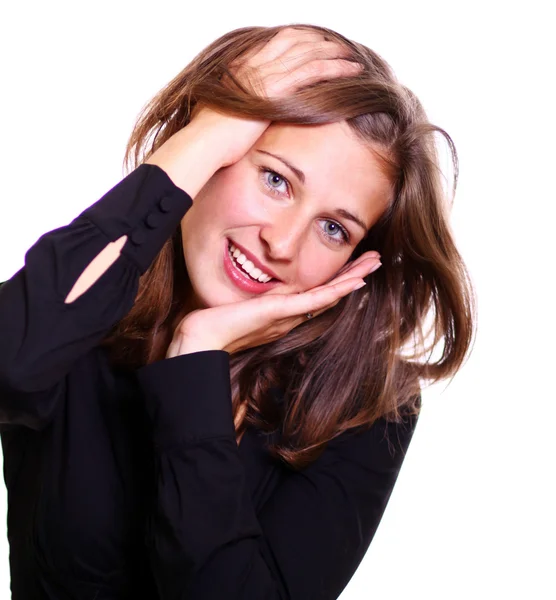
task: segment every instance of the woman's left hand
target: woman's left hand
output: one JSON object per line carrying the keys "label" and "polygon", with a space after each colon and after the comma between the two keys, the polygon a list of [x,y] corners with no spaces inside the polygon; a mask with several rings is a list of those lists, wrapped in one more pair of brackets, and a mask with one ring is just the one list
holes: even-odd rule
{"label": "woman's left hand", "polygon": [[274,294],[270,293],[250,299],[210,308],[197,310],[188,314],[177,326],[165,358],[207,350],[223,350],[231,354],[274,341],[284,336],[294,328],[307,320],[307,312],[315,316],[336,305],[343,297],[364,285],[362,278],[378,268],[381,264],[377,252],[368,252],[347,266],[330,282],[299,294]]}

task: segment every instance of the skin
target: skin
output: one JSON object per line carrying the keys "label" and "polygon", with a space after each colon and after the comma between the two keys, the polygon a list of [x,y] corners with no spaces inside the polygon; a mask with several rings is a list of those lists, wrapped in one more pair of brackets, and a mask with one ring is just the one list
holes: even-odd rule
{"label": "skin", "polygon": [[[392,190],[370,148],[358,139],[345,122],[315,126],[271,125],[241,160],[216,172],[199,193],[193,206],[181,221],[184,256],[192,287],[195,308],[208,308],[248,299],[254,295],[238,288],[229,278],[223,268],[222,251],[227,239],[232,239],[253,254],[283,281],[267,293],[292,294],[309,290],[327,282],[345,266],[352,252],[386,208]],[[336,209],[344,209],[359,217],[366,229],[342,215],[336,215]],[[280,160],[265,153],[279,156],[304,173],[305,183]],[[342,228],[346,231],[349,239],[345,241]]]}
{"label": "skin", "polygon": [[[166,358],[207,350],[223,350],[231,354],[279,339],[305,321],[308,312],[316,316],[335,305],[345,296],[365,284],[363,278],[380,266],[377,252],[367,252],[352,263],[345,264],[353,249],[385,206],[388,186],[369,149],[341,123],[315,127],[296,127],[227,115],[200,105],[195,107],[190,123],[167,140],[145,161],[163,168],[175,184],[189,193],[194,202],[182,223],[184,254],[193,290],[181,312],[183,319],[176,324]],[[252,89],[252,94],[278,99],[286,97],[305,85],[324,79],[357,76],[363,66],[350,61],[350,50],[342,44],[326,40],[321,33],[293,27],[281,30],[267,42],[255,48],[242,60],[230,65],[236,78]],[[251,252],[283,281],[261,294],[246,294],[227,279],[222,265],[227,235]],[[331,223],[323,224],[339,207],[357,212],[366,227],[361,228],[337,219],[351,234],[350,242],[342,246],[327,239],[322,227],[335,227]],[[291,184],[288,194],[278,177],[278,186],[284,193],[272,194],[264,187],[260,167],[279,171]],[[256,150],[279,152],[307,174],[303,186],[281,163]]]}
{"label": "skin", "polygon": [[[348,261],[354,249],[388,206],[391,186],[369,146],[357,138],[345,122],[316,126],[271,125],[243,158],[231,165],[219,169],[198,193],[194,203],[181,222],[184,257],[191,284],[191,315],[208,315],[205,324],[189,331],[179,327],[166,357],[207,349],[222,348],[232,353],[237,346],[226,346],[215,340],[206,332],[225,329],[233,318],[244,323],[257,319],[252,294],[240,289],[230,280],[224,269],[221,251],[230,239],[247,249],[283,281],[274,288],[258,296],[277,294],[288,297],[320,287],[346,270],[344,277],[350,277]],[[356,260],[352,274],[362,276],[380,267],[379,254],[370,252]],[[266,320],[266,332],[238,340],[240,349],[264,342],[269,326]],[[339,209],[347,210],[361,220],[365,227],[335,212]],[[244,418],[246,405],[242,404],[233,421],[237,429]],[[283,321],[281,334],[298,324],[289,318]],[[303,180],[276,156],[303,173]],[[225,312],[218,318],[213,309],[220,306]],[[318,312],[322,312],[338,302],[343,293],[328,306]],[[187,325],[188,317],[181,324]]]}
{"label": "skin", "polygon": [[[363,278],[381,266],[377,252],[368,252],[348,264],[350,254],[387,205],[390,187],[369,147],[356,138],[345,123],[301,127],[239,118],[219,113],[197,106],[189,124],[173,135],[144,162],[160,168],[195,201],[181,223],[185,259],[192,286],[191,306],[184,306],[184,318],[177,324],[165,358],[208,350],[223,350],[231,354],[277,340],[305,321],[307,311],[316,316],[337,304],[343,297],[364,285]],[[295,28],[285,28],[236,67],[235,77],[246,85],[257,81],[253,94],[282,99],[301,87],[322,79],[356,76],[362,67],[350,61],[347,47],[325,40],[321,33]],[[223,270],[223,253],[227,236],[232,238],[278,275],[282,282],[267,292],[252,297],[232,284]],[[123,236],[106,247],[83,272],[64,301],[71,303],[87,290],[117,258],[128,237]],[[304,184],[282,162],[260,151],[278,155],[305,173]],[[334,213],[339,209],[347,210],[361,218],[364,228]],[[336,243],[325,235],[342,239],[333,222],[345,228],[349,235],[347,243]],[[235,422],[237,427],[244,415],[240,409]],[[263,174],[262,168],[275,172]]]}

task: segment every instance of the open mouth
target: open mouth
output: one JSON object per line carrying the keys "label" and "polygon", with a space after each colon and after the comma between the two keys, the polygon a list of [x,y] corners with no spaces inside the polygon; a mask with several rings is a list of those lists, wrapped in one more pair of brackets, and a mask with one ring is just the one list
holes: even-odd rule
{"label": "open mouth", "polygon": [[250,281],[262,284],[278,281],[277,280],[264,272],[253,264],[232,242],[228,242],[228,252],[231,261],[236,270],[238,271]]}

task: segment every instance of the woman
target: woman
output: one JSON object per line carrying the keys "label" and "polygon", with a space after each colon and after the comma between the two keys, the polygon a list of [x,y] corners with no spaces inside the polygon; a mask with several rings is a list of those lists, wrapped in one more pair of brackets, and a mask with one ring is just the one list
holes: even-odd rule
{"label": "woman", "polygon": [[[243,29],[227,34],[208,47],[146,107],[132,134],[126,155],[138,167],[70,224],[43,235],[26,253],[25,266],[1,288],[0,404],[6,480],[9,494],[8,530],[13,599],[182,598],[336,598],[349,581],[370,544],[391,493],[418,418],[421,383],[452,376],[463,363],[473,332],[473,296],[464,266],[450,234],[432,134],[443,133],[458,161],[448,134],[430,124],[417,98],[397,81],[386,63],[377,54],[325,28],[299,26]],[[442,353],[433,361],[429,353],[442,341]]]}

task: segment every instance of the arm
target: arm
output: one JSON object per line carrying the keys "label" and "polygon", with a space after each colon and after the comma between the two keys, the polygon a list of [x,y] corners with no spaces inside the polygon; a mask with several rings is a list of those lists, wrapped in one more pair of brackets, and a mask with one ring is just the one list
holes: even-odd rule
{"label": "arm", "polygon": [[[42,428],[51,417],[58,397],[62,394],[63,380],[73,363],[95,346],[118,320],[124,317],[132,307],[138,287],[138,281],[190,206],[192,199],[215,171],[240,159],[268,127],[269,122],[231,117],[202,107],[187,125],[168,139],[137,169],[68,225],[45,234],[26,253],[25,266],[3,285],[0,291],[0,423],[22,424],[35,428]],[[277,35],[250,59],[249,72],[262,64],[259,75],[262,96],[285,97],[302,85],[337,76],[349,76],[358,72],[359,66],[343,59],[346,50],[335,44],[325,43],[321,36],[291,30]],[[297,58],[295,69],[285,69],[279,57],[296,53],[296,44],[302,38],[314,46],[315,52],[302,52]]]}
{"label": "arm", "polygon": [[[22,424],[39,430],[50,420],[58,398],[63,392],[63,379],[77,360],[100,342],[113,325],[127,314],[132,306],[137,292],[139,279],[178,225],[192,203],[191,196],[175,184],[166,172],[155,164],[145,164],[136,169],[69,224],[44,234],[25,254],[25,266],[0,287],[0,424]],[[218,167],[219,155],[215,152],[210,156],[205,141],[199,144],[181,133],[181,170],[191,178],[191,189],[194,194]]]}
{"label": "arm", "polygon": [[[332,441],[321,457],[304,471],[288,473],[257,516],[246,486],[246,477],[236,441],[231,408],[228,353],[220,351],[206,351],[178,356],[143,367],[137,373],[153,428],[155,460],[155,496],[147,528],[147,547],[161,600],[220,598],[301,600],[337,598],[359,565],[376,531],[395,483],[416,423],[416,418],[400,427],[380,420],[369,431],[343,435]],[[387,427],[390,441],[383,438]]]}

